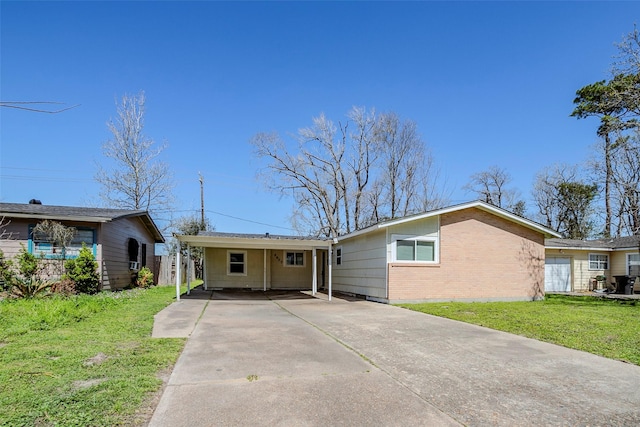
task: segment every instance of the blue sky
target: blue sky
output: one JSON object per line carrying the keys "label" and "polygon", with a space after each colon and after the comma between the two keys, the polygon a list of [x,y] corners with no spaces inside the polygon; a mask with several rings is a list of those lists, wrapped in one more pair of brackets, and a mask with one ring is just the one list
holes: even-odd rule
{"label": "blue sky", "polygon": [[0,202],[25,202],[34,197],[49,205],[96,205],[98,186],[93,180],[97,163],[103,162],[100,145],[110,137],[105,123],[116,114],[116,101],[123,95],[145,91],[147,102],[145,134],[168,147],[162,156],[175,174],[176,209],[159,220],[200,212],[199,172],[204,175],[206,213],[218,231],[288,233],[292,201],[267,191],[255,176],[262,163],[253,156],[248,140],[259,131],[294,133],[322,112],[337,122],[353,105],[394,112],[417,123],[423,139],[431,149],[452,203],[472,200],[474,196],[462,190],[470,175],[497,164],[513,176],[513,184],[528,201],[535,174],[554,163],[578,163],[587,159],[595,138],[597,119],[577,120],[569,116],[576,89],[607,77],[616,45],[640,17],[639,2],[21,2],[1,1],[0,100],[5,101],[55,101],[81,106],[59,114],[43,114],[0,108]]}

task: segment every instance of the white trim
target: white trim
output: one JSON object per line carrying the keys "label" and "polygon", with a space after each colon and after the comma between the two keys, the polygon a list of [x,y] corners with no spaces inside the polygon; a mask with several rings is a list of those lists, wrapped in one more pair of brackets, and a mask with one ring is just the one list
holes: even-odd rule
{"label": "white trim", "polygon": [[[605,271],[610,269],[610,258],[609,254],[597,253],[589,253],[588,256],[588,271]],[[591,263],[592,262],[591,258],[592,254],[594,256],[601,256],[606,257],[606,268],[592,268]],[[599,263],[603,262],[599,260],[597,260],[599,261],[593,261]]]}
{"label": "white trim", "polygon": [[[629,252],[631,253],[626,253],[626,274],[629,275],[630,275],[630,270],[631,264],[630,257],[633,255],[640,257],[640,253],[636,252]],[[640,263],[639,264],[636,264],[635,260],[633,265],[639,265],[640,265]],[[640,259],[639,258],[639,263],[640,261]]]}
{"label": "white trim", "polygon": [[[432,236],[392,234],[391,237],[391,262],[396,263],[409,263],[414,264],[418,263],[425,264],[439,264],[439,237]],[[433,249],[434,253],[434,261],[412,260],[397,260],[397,241],[415,241],[432,242],[434,245]]]}
{"label": "white trim", "polygon": [[[336,254],[335,258],[336,262],[336,266],[338,265],[342,265],[344,254],[343,247],[342,245],[340,246],[336,246],[335,248]],[[338,250],[341,253],[339,254],[338,255]]]}
{"label": "white trim", "polygon": [[[247,276],[248,264],[247,254],[247,250],[239,250],[234,249],[230,250],[227,250],[227,261],[226,265],[227,269],[227,276]],[[239,273],[231,272],[230,269],[231,263],[230,256],[232,253],[237,254],[243,254],[243,273]],[[235,263],[238,264],[240,263]]]}
{"label": "white trim", "polygon": [[559,233],[549,228],[543,226],[535,222],[511,213],[505,210],[484,202],[478,201],[474,201],[427,212],[395,219],[391,220],[368,227],[339,237],[340,240],[353,237],[371,232],[380,229],[392,226],[426,218],[443,215],[449,213],[471,208],[477,208],[508,220],[517,223],[541,233],[558,238],[562,237]]}
{"label": "white trim", "polygon": [[[289,268],[304,268],[306,265],[306,251],[302,250],[283,250],[283,260],[282,262],[284,267]],[[288,264],[287,261],[287,253],[292,253],[294,254],[294,264]],[[296,257],[295,254],[299,254],[297,253],[302,253],[302,265],[295,264]]]}

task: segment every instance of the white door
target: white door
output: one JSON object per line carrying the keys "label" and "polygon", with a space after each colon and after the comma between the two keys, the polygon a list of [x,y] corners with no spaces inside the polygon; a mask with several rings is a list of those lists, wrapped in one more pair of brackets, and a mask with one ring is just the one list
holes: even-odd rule
{"label": "white door", "polygon": [[570,258],[551,257],[547,257],[545,261],[545,292],[571,292],[571,262]]}

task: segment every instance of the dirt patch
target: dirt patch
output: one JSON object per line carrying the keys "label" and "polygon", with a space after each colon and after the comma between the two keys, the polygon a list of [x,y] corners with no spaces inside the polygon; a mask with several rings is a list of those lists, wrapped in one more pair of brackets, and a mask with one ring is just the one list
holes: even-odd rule
{"label": "dirt patch", "polygon": [[108,380],[108,378],[95,378],[97,379],[83,380],[78,380],[73,382],[72,385],[75,390],[79,390],[89,388],[96,385],[100,384]]}
{"label": "dirt patch", "polygon": [[85,366],[92,366],[101,364],[109,358],[109,356],[101,352],[95,356],[84,361],[83,364]]}

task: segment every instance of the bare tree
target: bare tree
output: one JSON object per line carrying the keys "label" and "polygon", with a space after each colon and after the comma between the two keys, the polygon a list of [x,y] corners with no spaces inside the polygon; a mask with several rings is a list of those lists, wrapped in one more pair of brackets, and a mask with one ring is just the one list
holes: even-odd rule
{"label": "bare tree", "polygon": [[101,196],[106,205],[120,208],[153,211],[170,208],[173,200],[172,195],[173,185],[171,180],[172,176],[168,165],[157,158],[168,145],[155,146],[154,141],[143,134],[145,106],[145,97],[143,91],[135,96],[125,95],[117,106],[117,118],[108,122],[107,126],[113,137],[103,144],[103,153],[105,157],[111,160],[111,167],[107,169],[99,165],[96,180],[102,185]]}
{"label": "bare tree", "polygon": [[519,199],[519,193],[516,189],[508,187],[512,180],[510,174],[504,169],[497,166],[491,166],[488,170],[472,174],[470,180],[462,189],[475,193],[480,200],[498,207],[512,211],[518,210],[519,211],[524,210],[520,207],[522,203]]}
{"label": "bare tree", "polygon": [[415,212],[425,205],[425,197],[438,193],[434,190],[427,192],[423,190],[436,187],[429,174],[432,170],[432,160],[417,132],[415,123],[409,121],[403,122],[393,113],[381,114],[355,107],[347,115],[347,120],[336,125],[323,114],[313,119],[313,125],[299,130],[295,138],[298,149],[294,151],[276,134],[259,133],[251,139],[257,156],[268,161],[263,176],[268,187],[283,194],[292,194],[296,206],[293,219],[294,226],[306,228],[310,232],[330,237],[360,229],[382,219],[404,215]]}
{"label": "bare tree", "polygon": [[567,238],[583,239],[591,236],[594,228],[593,213],[593,202],[597,193],[598,185],[585,183],[581,179],[575,166],[558,165],[552,168],[548,168],[539,173],[534,186],[533,197],[538,210],[539,220],[547,226],[561,233]]}
{"label": "bare tree", "polygon": [[611,177],[613,185],[613,190],[612,199],[617,207],[617,211],[615,215],[616,223],[616,235],[636,235],[640,234],[640,132],[636,132],[634,136],[623,139],[611,157]]}

